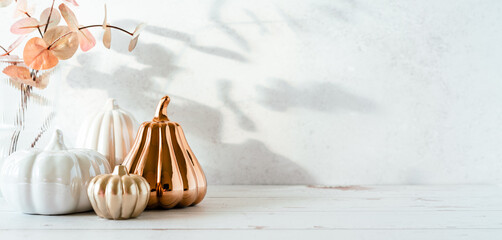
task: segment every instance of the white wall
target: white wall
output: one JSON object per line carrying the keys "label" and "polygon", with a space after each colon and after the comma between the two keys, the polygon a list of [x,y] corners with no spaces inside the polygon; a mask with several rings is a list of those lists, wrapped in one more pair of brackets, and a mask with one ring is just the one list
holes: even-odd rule
{"label": "white wall", "polygon": [[[188,140],[204,167],[210,184],[365,184],[484,183],[501,181],[502,159],[502,1],[461,1],[455,0],[433,1],[352,1],[346,0],[274,1],[114,1],[107,1],[111,23],[130,28],[142,20],[149,24],[142,35],[137,49],[131,55],[126,49],[129,38],[114,31],[112,50],[107,50],[101,45],[64,63],[68,75],[61,85],[64,101],[60,101],[63,120],[59,124],[66,132],[70,142],[74,140],[80,119],[101,106],[108,97],[116,98],[123,107],[133,112],[141,122],[151,119],[158,100],[165,94],[171,95],[170,116],[184,127]],[[103,12],[100,0],[81,0],[80,24],[101,24]],[[4,33],[9,26],[2,8],[0,26]],[[0,39],[3,44],[9,38],[2,32]],[[99,38],[102,34],[97,28],[94,32]]]}

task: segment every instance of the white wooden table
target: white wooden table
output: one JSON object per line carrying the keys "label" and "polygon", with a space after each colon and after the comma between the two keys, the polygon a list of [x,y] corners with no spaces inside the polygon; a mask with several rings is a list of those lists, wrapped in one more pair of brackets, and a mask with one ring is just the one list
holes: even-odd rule
{"label": "white wooden table", "polygon": [[0,239],[72,239],[203,239],[382,239],[456,239],[502,239],[502,188],[498,186],[482,185],[444,185],[442,186],[370,186],[336,187],[280,186],[210,186],[206,199],[199,206],[183,209],[146,211],[139,218],[120,221],[113,221],[101,219],[92,212],[61,216],[43,216],[22,214],[9,209],[4,200],[0,198]]}

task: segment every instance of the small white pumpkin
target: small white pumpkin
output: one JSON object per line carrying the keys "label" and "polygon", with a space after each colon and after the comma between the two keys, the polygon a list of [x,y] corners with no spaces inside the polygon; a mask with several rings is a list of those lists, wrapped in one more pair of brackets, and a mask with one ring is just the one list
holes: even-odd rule
{"label": "small white pumpkin", "polygon": [[104,155],[109,161],[110,165],[112,168],[116,165],[120,165],[123,161],[126,155],[130,150],[135,138],[135,133],[138,124],[131,114],[119,108],[119,107],[114,99],[109,99],[102,110],[86,118],[81,127],[77,138],[76,147],[83,148],[93,149]]}
{"label": "small white pumpkin", "polygon": [[52,140],[44,150],[32,149],[15,152],[5,160],[1,173],[1,186],[4,197],[11,206],[25,213],[49,215],[65,214],[92,210],[87,194],[87,187],[92,178],[98,175],[110,173],[111,169],[106,158],[94,150],[82,149],[67,149],[63,142],[63,136],[61,130],[56,130]]}

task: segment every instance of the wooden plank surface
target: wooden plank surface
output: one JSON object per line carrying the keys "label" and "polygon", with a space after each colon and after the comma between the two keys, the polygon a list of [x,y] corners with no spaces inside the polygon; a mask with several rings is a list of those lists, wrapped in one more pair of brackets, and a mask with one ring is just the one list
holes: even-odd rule
{"label": "wooden plank surface", "polygon": [[42,216],[21,214],[10,209],[3,199],[0,199],[0,239],[63,239],[70,234],[76,239],[87,239],[101,236],[120,237],[124,239],[135,239],[162,235],[167,239],[236,239],[275,239],[279,238],[302,239],[314,237],[318,239],[332,239],[336,237],[347,239],[502,239],[502,194],[500,186],[490,185],[435,185],[433,186],[363,186],[341,187],[277,186],[214,186],[210,188],[206,199],[199,206],[183,209],[146,211],[139,218],[122,221],[112,221],[101,219],[91,212],[61,216]]}

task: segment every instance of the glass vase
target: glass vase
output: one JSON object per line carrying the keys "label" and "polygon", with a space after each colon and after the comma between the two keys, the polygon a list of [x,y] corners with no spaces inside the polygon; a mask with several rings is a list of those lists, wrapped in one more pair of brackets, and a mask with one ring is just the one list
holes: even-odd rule
{"label": "glass vase", "polygon": [[[43,72],[38,72],[39,75],[45,74],[47,86],[31,86],[12,79],[0,72],[0,110],[1,114],[0,119],[0,170],[6,157],[18,150],[28,149],[35,147],[42,147],[49,137],[50,133],[54,127],[54,121],[57,115],[57,110],[59,84],[61,76],[60,70],[56,68],[51,70]],[[6,61],[0,60],[0,71],[11,65],[23,65],[23,60],[11,61],[13,60]]]}

